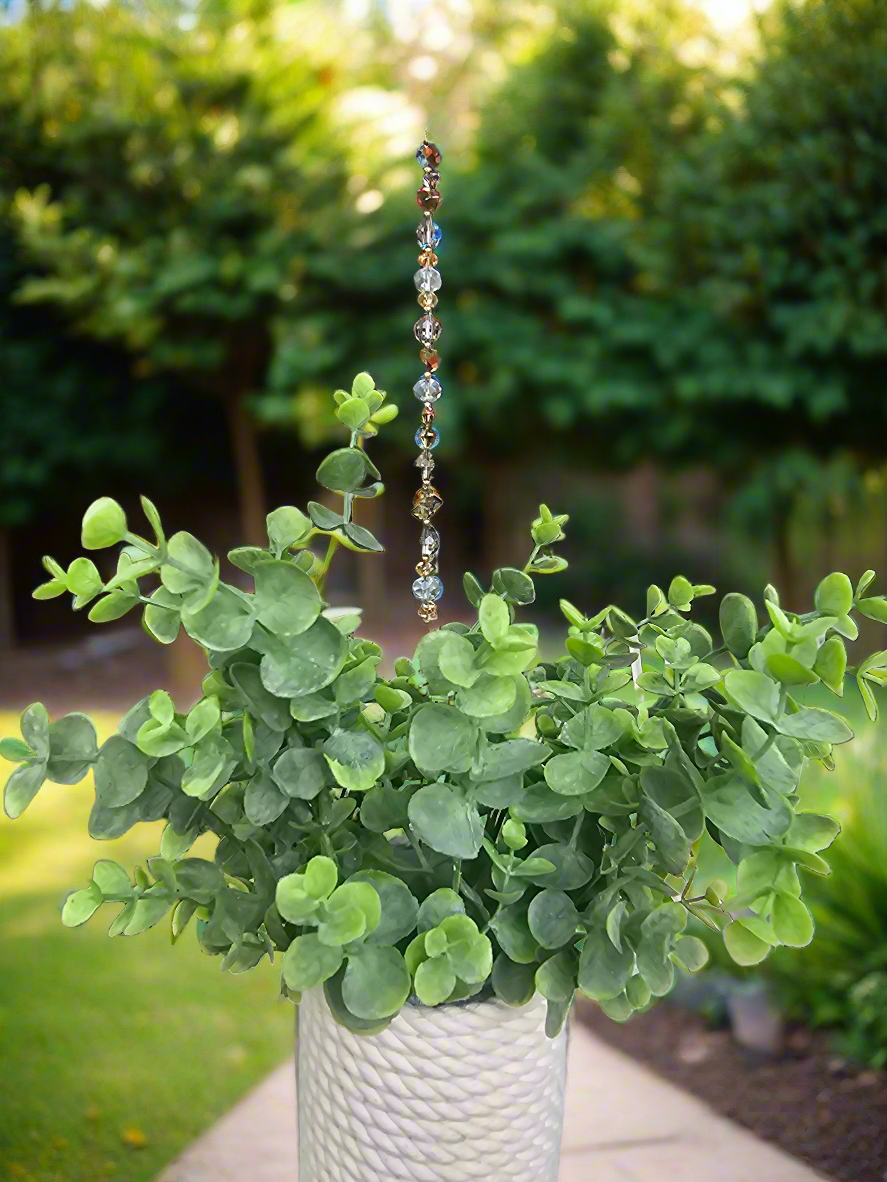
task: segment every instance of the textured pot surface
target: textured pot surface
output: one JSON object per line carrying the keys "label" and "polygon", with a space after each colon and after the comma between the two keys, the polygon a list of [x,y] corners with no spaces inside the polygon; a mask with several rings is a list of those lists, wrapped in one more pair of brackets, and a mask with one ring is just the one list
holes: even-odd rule
{"label": "textured pot surface", "polygon": [[566,1030],[552,1041],[544,1035],[545,1005],[538,996],[526,1007],[514,1008],[493,1000],[430,1008],[408,1005],[381,1034],[363,1038],[338,1025],[330,1013],[320,987],[305,993],[300,1004],[297,1056],[300,1182],[458,1182],[483,1178],[487,1182],[556,1182],[561,1138],[566,1057]]}

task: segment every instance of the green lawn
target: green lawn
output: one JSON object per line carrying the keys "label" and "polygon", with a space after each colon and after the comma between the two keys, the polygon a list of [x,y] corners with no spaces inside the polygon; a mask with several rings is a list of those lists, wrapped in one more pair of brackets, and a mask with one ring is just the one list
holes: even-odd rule
{"label": "green lawn", "polygon": [[[107,908],[81,929],[63,929],[58,908],[67,888],[84,885],[96,857],[112,857],[129,867],[157,851],[161,826],[149,826],[116,842],[95,843],[85,835],[92,788],[85,783],[76,787],[46,786],[24,817],[14,823],[0,818],[0,1177],[31,1182],[149,1182],[185,1146],[291,1050],[293,1007],[277,1000],[277,970],[266,965],[245,976],[232,977],[219,971],[219,961],[201,953],[189,933],[172,949],[166,923],[141,937],[109,940],[106,932],[114,910]],[[13,717],[0,714],[0,734],[18,733]],[[0,759],[0,781],[7,768]]]}

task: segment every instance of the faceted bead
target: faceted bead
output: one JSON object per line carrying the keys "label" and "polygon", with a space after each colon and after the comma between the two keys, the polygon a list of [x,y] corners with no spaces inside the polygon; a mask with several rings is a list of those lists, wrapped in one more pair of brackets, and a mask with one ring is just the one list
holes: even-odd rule
{"label": "faceted bead", "polygon": [[431,485],[426,485],[419,489],[414,496],[412,514],[415,518],[424,523],[429,522],[433,516],[442,506],[443,500],[437,490]]}
{"label": "faceted bead", "polygon": [[420,468],[423,474],[423,479],[427,479],[435,467],[435,462],[429,451],[423,450],[414,462],[414,466]]}
{"label": "faceted bead", "polygon": [[417,241],[420,247],[430,247],[435,250],[440,244],[442,237],[442,233],[440,227],[428,217],[424,222],[417,227]]}
{"label": "faceted bead", "polygon": [[440,361],[440,354],[435,350],[426,348],[422,348],[419,355],[421,360],[429,371],[433,372],[439,367]]}
{"label": "faceted bead", "polygon": [[432,450],[438,445],[439,439],[439,432],[436,427],[425,428],[421,428],[416,432],[415,439],[416,445],[427,450]]}
{"label": "faceted bead", "polygon": [[417,192],[417,203],[422,210],[428,213],[432,213],[437,209],[440,204],[442,199],[441,194],[436,190],[422,185]]}
{"label": "faceted bead", "polygon": [[418,258],[418,262],[420,266],[425,267],[429,266],[432,267],[436,266],[439,260],[437,256],[430,247],[424,247]]}
{"label": "faceted bead", "polygon": [[420,292],[417,298],[419,305],[426,311],[433,309],[438,304],[438,296],[432,292]]}
{"label": "faceted bead", "polygon": [[420,604],[418,611],[419,618],[426,623],[430,623],[438,618],[437,608],[434,602],[424,602]]}
{"label": "faceted bead", "polygon": [[435,143],[425,140],[420,146],[416,153],[416,157],[417,161],[423,168],[427,165],[435,168],[441,163],[442,157],[441,151]]}
{"label": "faceted bead", "polygon": [[420,537],[421,553],[424,558],[433,558],[439,553],[440,547],[440,536],[437,530],[431,525],[425,525],[422,530]]}
{"label": "faceted bead", "polygon": [[438,380],[430,376],[424,376],[413,386],[413,392],[417,399],[427,403],[436,401],[440,398],[442,391],[442,386]]}
{"label": "faceted bead", "polygon": [[423,184],[432,188],[436,188],[440,180],[440,173],[431,169],[427,169],[424,171]]}
{"label": "faceted bead", "polygon": [[442,330],[442,326],[439,320],[431,314],[428,314],[418,320],[414,326],[414,334],[418,342],[425,346],[429,346],[435,343],[440,337]]}
{"label": "faceted bead", "polygon": [[429,292],[433,292],[439,290],[442,284],[442,279],[439,271],[432,267],[424,267],[415,272],[414,277],[414,283],[418,291]]}
{"label": "faceted bead", "polygon": [[412,585],[412,590],[416,599],[424,601],[437,601],[443,596],[443,583],[438,575],[428,575],[417,578]]}

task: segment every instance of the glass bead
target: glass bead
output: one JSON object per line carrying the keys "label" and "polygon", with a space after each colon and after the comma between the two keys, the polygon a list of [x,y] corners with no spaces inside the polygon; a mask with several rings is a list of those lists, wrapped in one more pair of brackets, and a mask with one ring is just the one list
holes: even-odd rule
{"label": "glass bead", "polygon": [[424,376],[413,386],[413,392],[416,398],[421,401],[426,403],[435,402],[440,398],[442,391],[442,386],[438,380],[429,376]]}
{"label": "glass bead", "polygon": [[428,450],[433,450],[439,444],[439,433],[438,429],[434,427],[422,428],[416,431],[415,440],[416,445]]}
{"label": "glass bead", "polygon": [[440,337],[442,330],[442,326],[439,320],[431,314],[427,314],[416,322],[414,326],[414,334],[418,342],[424,346],[429,346],[435,343]]}
{"label": "glass bead", "polygon": [[424,212],[433,213],[439,206],[442,199],[441,194],[436,190],[422,185],[417,192],[417,203]]}
{"label": "glass bead", "polygon": [[426,366],[429,371],[434,372],[439,367],[440,361],[440,354],[435,350],[422,347],[420,351],[420,359]]}
{"label": "glass bead", "polygon": [[418,291],[427,292],[433,292],[439,290],[442,283],[442,279],[439,271],[432,267],[424,267],[415,272],[414,277],[414,282]]}
{"label": "glass bead", "polygon": [[431,525],[424,525],[420,535],[420,541],[421,551],[423,558],[433,558],[438,555],[440,548],[440,536],[437,530]]}
{"label": "glass bead", "polygon": [[442,232],[439,226],[429,218],[417,227],[417,242],[420,247],[429,247],[435,250],[439,245],[442,238]]}
{"label": "glass bead", "polygon": [[424,523],[428,523],[436,512],[442,507],[443,500],[438,491],[431,485],[426,485],[419,489],[414,496],[412,514],[415,518]]}
{"label": "glass bead", "polygon": [[443,596],[443,583],[440,577],[436,575],[428,575],[417,578],[412,585],[413,594],[417,600],[436,602]]}
{"label": "glass bead", "polygon": [[418,262],[420,266],[425,267],[431,266],[432,267],[436,266],[439,260],[437,256],[430,247],[424,247],[418,258]]}
{"label": "glass bead", "polygon": [[439,148],[435,143],[425,140],[416,151],[416,159],[421,167],[429,166],[435,168],[442,162],[442,154]]}
{"label": "glass bead", "polygon": [[432,292],[420,292],[417,298],[419,304],[426,312],[437,306],[438,302],[438,296]]}
{"label": "glass bead", "polygon": [[426,623],[430,623],[436,620],[438,616],[436,605],[432,602],[424,602],[419,605],[418,615],[421,620]]}
{"label": "glass bead", "polygon": [[418,467],[422,471],[423,479],[428,479],[435,468],[435,462],[429,451],[423,450],[414,462],[414,466]]}

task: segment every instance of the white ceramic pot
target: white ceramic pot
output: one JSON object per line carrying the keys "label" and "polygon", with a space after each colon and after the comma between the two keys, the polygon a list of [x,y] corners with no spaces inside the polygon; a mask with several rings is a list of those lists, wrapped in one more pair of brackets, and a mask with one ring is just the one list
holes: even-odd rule
{"label": "white ceramic pot", "polygon": [[409,1004],[381,1034],[359,1037],[335,1022],[319,987],[304,994],[299,1009],[297,1059],[299,1122],[299,1182],[468,1182],[557,1182],[562,1127],[566,1058],[566,1029],[553,1041],[544,1034],[545,1004],[538,996],[527,1006],[514,1009],[495,1000],[472,1001],[433,1008]]}

